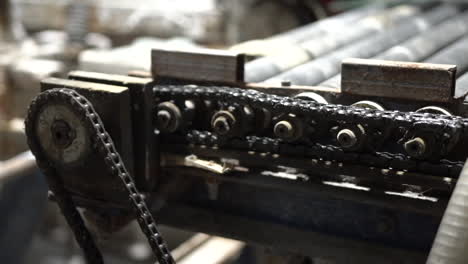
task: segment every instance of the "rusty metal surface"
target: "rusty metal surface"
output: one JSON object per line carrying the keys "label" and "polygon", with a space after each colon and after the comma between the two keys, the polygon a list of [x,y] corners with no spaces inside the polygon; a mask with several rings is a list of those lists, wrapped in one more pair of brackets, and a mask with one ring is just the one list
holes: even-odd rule
{"label": "rusty metal surface", "polygon": [[377,60],[353,59],[346,59],[342,65],[342,92],[344,93],[407,99],[415,100],[441,102],[448,102],[453,99],[456,67],[455,65],[398,62]]}
{"label": "rusty metal surface", "polygon": [[236,84],[244,81],[244,55],[228,51],[208,50],[200,49],[194,52],[172,51],[159,49],[152,51],[152,73],[154,78],[164,78],[180,80],[185,80],[199,82],[208,82],[232,84]]}

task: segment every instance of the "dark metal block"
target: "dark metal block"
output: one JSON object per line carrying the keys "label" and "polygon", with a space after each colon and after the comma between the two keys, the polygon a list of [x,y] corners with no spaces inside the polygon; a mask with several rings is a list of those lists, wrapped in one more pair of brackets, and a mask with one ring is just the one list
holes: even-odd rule
{"label": "dark metal block", "polygon": [[[254,244],[259,244],[277,250],[283,250],[309,256],[331,258],[338,263],[349,263],[349,259],[362,263],[423,263],[433,238],[446,204],[446,199],[433,202],[388,195],[383,193],[358,191],[311,183],[307,184],[297,181],[264,177],[255,173],[240,177],[230,175],[219,178],[219,195],[217,200],[210,200],[204,180],[198,173],[187,175],[190,171],[181,169],[173,169],[169,175],[161,180],[173,185],[171,197],[162,209],[156,210],[162,223],[181,228],[242,240]],[[225,228],[233,225],[236,228]]]}
{"label": "dark metal block", "polygon": [[155,79],[170,79],[191,81],[198,82],[209,82],[229,84],[237,84],[244,81],[244,55],[226,51],[203,49],[190,52],[163,50],[156,49],[152,51],[152,74]]}
{"label": "dark metal block", "polygon": [[378,96],[411,100],[418,101],[443,102],[448,102],[452,101],[454,94],[456,70],[456,66],[454,65],[419,63],[415,63],[375,60],[356,59],[344,59],[342,66],[342,92],[350,94],[370,96]]}

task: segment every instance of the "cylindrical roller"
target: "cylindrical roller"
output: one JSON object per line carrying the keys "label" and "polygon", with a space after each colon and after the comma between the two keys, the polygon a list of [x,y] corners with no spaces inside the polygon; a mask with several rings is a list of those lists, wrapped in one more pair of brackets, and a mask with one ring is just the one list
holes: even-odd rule
{"label": "cylindrical roller", "polygon": [[[459,54],[465,54],[468,50],[468,38],[464,38],[447,47],[446,46],[468,33],[468,11],[453,18],[448,20],[426,32],[412,38],[400,45],[391,48],[378,56],[372,57],[375,59],[401,61],[412,61],[417,62],[425,59],[432,55],[434,55],[424,62],[437,63],[450,63],[460,62],[460,69],[464,72],[468,66],[468,61]],[[321,86],[337,88],[341,87],[341,75],[339,74],[319,84]],[[440,50],[436,55],[434,53]],[[439,50],[445,47],[445,49]]]}
{"label": "cylindrical roller", "polygon": [[373,34],[376,34],[394,26],[403,19],[414,16],[421,10],[415,6],[401,5],[386,10],[372,16],[361,19],[351,26],[348,25],[343,29],[337,32],[333,32],[334,34],[327,35],[320,39],[310,39],[300,44],[301,47],[314,57],[318,57],[336,49],[337,48],[351,43],[356,40],[362,39]]}
{"label": "cylindrical roller", "polygon": [[467,263],[468,257],[468,172],[468,163],[466,161],[465,165],[460,175],[445,212],[440,225],[426,264],[462,264]]}
{"label": "cylindrical roller", "polygon": [[392,48],[380,55],[375,57],[375,59],[402,61],[409,61],[416,62],[421,61],[427,58],[444,47],[457,40],[468,32],[468,12],[466,12],[450,19],[426,32],[407,41],[402,44]]}
{"label": "cylindrical roller", "polygon": [[356,9],[331,17],[276,35],[266,39],[247,41],[231,47],[231,50],[244,53],[262,55],[269,55],[282,52],[285,47],[289,48],[295,44],[308,39],[320,37],[328,32],[335,32],[360,19],[376,13],[383,9],[386,5],[378,4],[374,4],[372,5]]}
{"label": "cylindrical roller", "polygon": [[267,38],[268,41],[285,41],[294,43],[298,43],[321,35],[322,34],[335,30],[340,30],[351,23],[356,21],[364,17],[374,14],[380,10],[382,10],[385,6],[381,4],[374,4],[359,8],[325,19],[321,20],[317,22],[301,27]]}
{"label": "cylindrical roller", "polygon": [[378,13],[378,14],[361,19],[352,27],[342,27],[341,31],[327,32],[318,38],[313,38],[301,43],[283,50],[276,55],[268,56],[250,62],[245,65],[245,80],[248,82],[259,82],[279,74],[284,71],[330,52],[338,48],[353,42],[383,31],[387,29],[402,19],[413,16],[418,13],[420,9],[414,6],[401,5]]}
{"label": "cylindrical roller", "polygon": [[440,51],[424,61],[428,63],[448,64],[452,64],[457,65],[457,77],[461,76],[464,72],[468,71],[468,57],[465,55],[468,54],[468,36],[460,39],[448,47]]}
{"label": "cylindrical roller", "polygon": [[450,5],[445,5],[434,9],[425,14],[402,20],[398,25],[386,31],[366,39],[359,41],[353,45],[347,46],[318,59],[301,65],[272,78],[267,80],[268,83],[278,83],[282,80],[286,80],[290,81],[294,84],[303,85],[316,85],[322,82],[336,74],[339,73],[342,60],[349,57],[366,58],[372,57],[379,53],[404,41],[421,32],[425,31],[432,25],[438,24],[448,18],[457,14],[457,9]]}

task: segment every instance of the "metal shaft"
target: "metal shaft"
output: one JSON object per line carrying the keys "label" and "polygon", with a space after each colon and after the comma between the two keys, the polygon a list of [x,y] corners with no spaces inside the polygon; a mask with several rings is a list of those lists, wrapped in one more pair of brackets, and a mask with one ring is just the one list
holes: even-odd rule
{"label": "metal shaft", "polygon": [[353,42],[386,30],[402,19],[416,15],[421,10],[414,6],[401,5],[396,7],[385,10],[358,20],[351,28],[347,25],[342,25],[329,28],[317,37],[308,40],[284,50],[276,55],[268,56],[255,60],[245,65],[245,80],[248,82],[260,82],[279,74],[284,71],[301,64],[326,54],[338,48],[349,44]]}
{"label": "metal shaft", "polygon": [[416,16],[412,18],[404,19],[396,26],[386,31],[366,39],[359,41],[352,45],[340,49],[316,60],[303,64],[281,74],[267,80],[268,83],[279,83],[283,80],[287,80],[298,85],[316,85],[339,73],[342,60],[349,57],[364,58],[372,57],[387,49],[396,45],[414,36],[429,29],[433,25],[435,25],[458,13],[456,8],[450,5],[444,5],[433,9],[425,14]]}

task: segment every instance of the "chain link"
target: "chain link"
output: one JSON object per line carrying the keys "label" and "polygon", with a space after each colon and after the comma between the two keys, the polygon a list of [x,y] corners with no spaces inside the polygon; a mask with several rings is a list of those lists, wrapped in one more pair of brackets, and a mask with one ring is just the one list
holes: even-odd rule
{"label": "chain link", "polygon": [[105,129],[102,121],[90,102],[74,90],[62,88],[48,90],[42,93],[34,100],[29,109],[25,124],[28,143],[42,171],[47,177],[50,189],[54,192],[58,203],[67,221],[74,232],[77,241],[84,252],[88,263],[98,264],[103,263],[102,257],[93,240],[91,235],[84,224],[69,193],[65,189],[62,180],[54,167],[48,160],[44,152],[40,146],[35,129],[35,123],[37,120],[37,116],[43,106],[49,103],[58,101],[68,104],[74,112],[83,118],[85,125],[91,133],[91,137],[94,141],[97,148],[112,175],[119,177],[126,190],[136,215],[137,220],[143,233],[144,233],[156,257],[161,264],[170,264],[175,263],[160,233],[157,228],[156,223],[152,215],[145,202],[145,198],[137,189],[134,181],[128,172],[120,155],[117,151],[113,142],[110,136]]}
{"label": "chain link", "polygon": [[[252,90],[230,87],[183,85],[155,85],[153,90],[156,101],[174,100],[180,102],[187,100],[208,100],[220,104],[236,104],[266,109],[274,115],[290,113],[301,119],[304,124],[313,119],[319,127],[322,120],[325,127],[330,123],[365,124],[369,129],[381,131],[377,135],[391,135],[391,130],[404,129],[409,133],[416,133],[420,131],[430,131],[432,136],[438,139],[438,146],[442,154],[446,154],[462,135],[467,135],[468,119],[455,116],[447,116],[425,113],[390,111],[383,111],[339,105],[327,105],[291,97],[284,97]],[[217,136],[210,132],[195,130],[188,127],[184,132],[189,143],[196,145],[216,146],[248,151],[268,152],[293,156],[303,156],[361,164],[374,167],[389,168],[446,176],[457,177],[464,163],[460,161],[451,161],[444,159],[434,160],[417,160],[409,158],[404,152],[376,150],[354,152],[345,151],[341,148],[330,144],[330,138],[316,137],[312,142],[306,133],[298,140],[299,144],[289,143],[276,138],[272,135],[256,136],[255,130],[246,137],[228,138]],[[383,138],[377,138],[379,142]]]}

